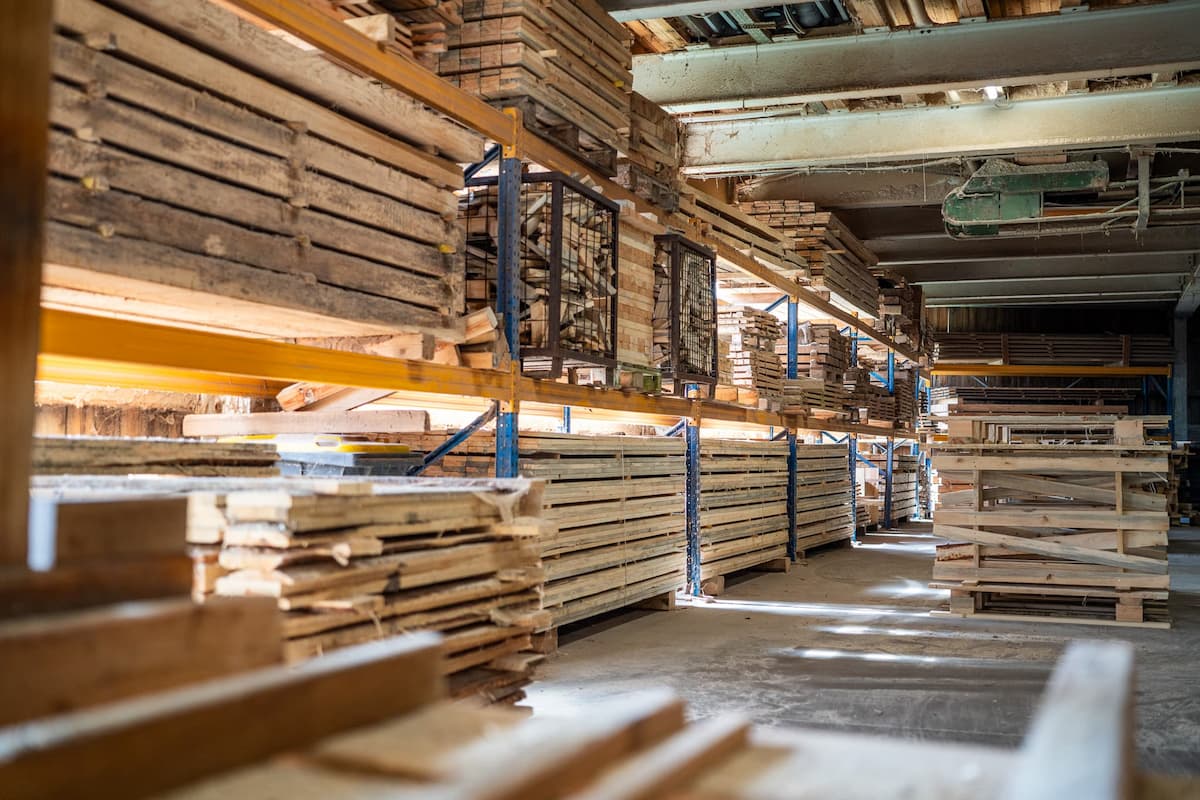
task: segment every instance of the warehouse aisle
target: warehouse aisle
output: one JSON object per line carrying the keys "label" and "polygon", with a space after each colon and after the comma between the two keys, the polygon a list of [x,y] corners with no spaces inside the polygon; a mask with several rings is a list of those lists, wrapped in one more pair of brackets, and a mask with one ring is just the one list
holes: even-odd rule
{"label": "warehouse aisle", "polygon": [[943,593],[927,588],[935,540],[927,526],[913,525],[902,530],[868,535],[860,547],[819,551],[786,574],[758,574],[729,582],[726,594],[712,602],[696,601],[671,612],[630,611],[562,635],[558,652],[549,658],[528,694],[536,713],[597,703],[621,693],[663,684],[681,693],[698,716],[737,711],[762,724],[817,727],[927,739],[973,741],[1012,747],[1019,741],[1054,662],[1067,640],[1074,638],[1121,638],[1136,644],[1138,663],[1138,743],[1144,767],[1166,772],[1200,769],[1200,683],[1197,679],[1196,653],[1200,651],[1200,528],[1177,528],[1171,533],[1172,630],[1146,630],[1100,626],[973,621],[929,616],[929,610],[944,602]]}

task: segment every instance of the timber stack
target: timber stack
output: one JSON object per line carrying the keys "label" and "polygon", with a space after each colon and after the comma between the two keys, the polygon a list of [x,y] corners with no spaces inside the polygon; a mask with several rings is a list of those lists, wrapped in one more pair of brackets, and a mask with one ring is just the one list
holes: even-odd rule
{"label": "timber stack", "polygon": [[681,131],[678,121],[659,106],[634,91],[631,95],[631,115],[628,147],[619,159],[616,178],[617,182],[648,202],[671,213],[679,208],[681,152]]}
{"label": "timber stack", "polygon": [[853,520],[851,514],[851,493],[848,450],[844,444],[797,444],[797,469],[795,479],[795,522],[798,554],[812,548],[838,541],[850,540],[853,530]]}
{"label": "timber stack", "polygon": [[[680,198],[680,211],[701,234],[755,261],[780,276],[790,280],[807,278],[809,273],[804,259],[794,251],[788,238],[778,231],[731,205],[691,185],[683,185]],[[734,290],[740,286],[757,286],[762,281],[734,271],[720,276],[720,286]],[[721,253],[718,248],[719,268]]]}
{"label": "timber stack", "polygon": [[123,475],[142,474],[205,477],[267,477],[280,475],[279,457],[273,446],[260,444],[193,441],[179,439],[82,436],[37,436],[33,445],[33,473],[39,475]]}
{"label": "timber stack", "polygon": [[771,314],[748,307],[718,311],[718,335],[730,342],[730,359],[732,366],[732,381],[735,386],[755,390],[762,399],[780,396],[783,389],[783,376],[782,365],[776,351],[781,332],[778,319]]}
{"label": "timber stack", "polygon": [[455,218],[462,163],[480,160],[485,140],[399,92],[292,45],[214,3],[67,0],[56,4],[44,301],[52,306],[278,337],[359,336],[419,329],[460,337],[462,240]]}
{"label": "timber stack", "polygon": [[848,312],[875,319],[880,315],[878,279],[870,272],[878,264],[878,258],[831,212],[819,211],[813,203],[793,200],[743,202],[739,205],[742,211],[783,234],[792,242],[794,254],[806,261],[814,285],[827,291],[831,302]]}
{"label": "timber stack", "polygon": [[549,4],[528,0],[463,0],[463,25],[448,34],[447,49],[440,59],[438,72],[446,81],[498,107],[518,107],[525,127],[582,158],[609,177],[617,173],[617,153],[629,149],[631,62],[629,33],[593,0]]}
{"label": "timber stack", "polygon": [[872,382],[870,375],[872,371],[878,371],[864,361],[861,365],[847,369],[844,386],[850,396],[849,404],[851,408],[857,410],[859,421],[865,424],[879,424],[887,426],[893,426],[897,417],[896,412],[896,398],[882,386]]}
{"label": "timber stack", "polygon": [[1072,622],[1083,621],[1162,627],[1169,626],[1166,610],[1168,588],[1167,533],[1170,522],[1165,495],[1171,448],[1148,434],[1166,426],[1169,418],[1067,415],[960,417],[946,420],[947,442],[936,447],[932,465],[962,488],[941,494],[941,507],[934,513],[934,534],[951,542],[937,547],[931,587],[951,590],[949,613],[966,616]]}
{"label": "timber stack", "polygon": [[654,265],[656,254],[655,235],[662,232],[661,226],[643,217],[623,204],[619,227],[618,268],[619,276],[617,302],[617,359],[624,364],[646,367],[651,364],[653,332],[652,321],[654,310]]}
{"label": "timber stack", "polygon": [[[837,325],[805,321],[797,327],[797,375],[817,379],[827,384],[840,386],[844,382],[845,370],[850,366],[852,345],[848,337],[842,335]],[[777,343],[777,351],[786,364],[788,342],[784,339]]]}
{"label": "timber stack", "polygon": [[842,386],[827,383],[819,379],[802,377],[794,379],[784,379],[783,384],[783,411],[790,413],[811,413],[815,417],[834,416],[841,418],[849,418],[850,396]]}
{"label": "timber stack", "polygon": [[1025,365],[1051,365],[1064,363],[1103,366],[1155,365],[1172,363],[1173,358],[1170,338],[1138,335],[1069,335],[1055,334],[962,332],[937,332],[936,337],[940,361],[947,363],[987,363]]}
{"label": "timber stack", "polygon": [[718,594],[723,583],[720,578],[726,574],[769,564],[773,568],[785,569],[789,526],[787,500],[789,474],[787,442],[702,439],[700,446],[700,537],[701,581],[709,583],[708,593]]}
{"label": "timber stack", "polygon": [[[885,499],[887,489],[886,476],[887,456],[865,442],[859,442],[859,458],[857,465],[857,485],[861,487],[859,506],[865,508],[871,524],[879,524],[884,521]],[[892,463],[891,512],[891,525],[901,524],[916,515],[918,510],[919,481],[918,456],[897,447],[893,452]]]}
{"label": "timber stack", "polygon": [[[543,604],[549,615],[547,627],[564,625],[644,601],[663,600],[684,586],[686,556],[684,512],[685,469],[684,442],[677,437],[601,436],[522,432],[518,441],[520,475],[544,483],[541,514],[548,527],[539,538],[546,579]],[[495,438],[477,433],[425,474],[429,475],[482,476],[494,474]],[[416,450],[429,451],[446,440],[444,435],[432,434],[407,440]]]}
{"label": "timber stack", "polygon": [[924,298],[922,286],[911,285],[902,279],[888,281],[893,285],[887,286],[881,285],[879,295],[879,314],[874,326],[876,331],[886,334],[900,344],[907,344],[919,352],[926,354],[933,342],[927,342],[923,335],[924,313]]}
{"label": "timber stack", "polygon": [[[274,598],[283,612],[284,659],[296,662],[348,646],[415,630],[436,630],[444,634],[445,670],[458,694],[472,694],[482,686],[512,698],[528,680],[527,668],[508,669],[530,645],[530,634],[544,623],[540,596],[544,575],[538,552],[541,527],[537,484],[470,481],[459,484],[418,480],[316,484],[306,487],[232,491],[222,497],[219,564],[226,573],[215,581],[216,596]],[[212,529],[189,533],[194,544],[216,544]]]}

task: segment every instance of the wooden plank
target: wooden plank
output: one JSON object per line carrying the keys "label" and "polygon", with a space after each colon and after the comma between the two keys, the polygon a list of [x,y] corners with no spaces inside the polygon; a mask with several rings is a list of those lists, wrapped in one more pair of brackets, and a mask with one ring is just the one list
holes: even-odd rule
{"label": "wooden plank", "polygon": [[33,614],[70,610],[108,603],[174,596],[181,597],[190,595],[193,580],[191,559],[183,555],[123,559],[119,561],[71,565],[44,572],[31,571],[23,567],[0,568],[0,619]]}
{"label": "wooden plank", "polygon": [[1167,574],[1167,561],[1158,559],[1110,552],[1072,545],[1050,542],[1037,538],[1028,538],[946,525],[935,525],[935,535],[981,544],[993,545],[1018,553],[1032,553],[1086,563],[1097,564],[1157,574]]}
{"label": "wooden plank", "polygon": [[387,409],[371,411],[266,412],[251,414],[213,414],[189,415],[184,418],[183,431],[185,436],[235,436],[265,434],[320,433],[339,434],[380,433],[421,433],[429,430],[429,416],[427,411]]}
{"label": "wooden plank", "polygon": [[1127,800],[1134,795],[1134,648],[1127,642],[1072,642],[1058,663],[1014,766],[1014,772],[1000,796],[1004,800],[1051,800],[1071,796],[1096,800]]}
{"label": "wooden plank", "polygon": [[185,497],[151,498],[97,502],[67,502],[57,504],[54,549],[56,565],[140,555],[185,555],[189,514],[189,500]]}
{"label": "wooden plank", "polygon": [[0,396],[0,538],[0,564],[25,565],[31,442],[34,426],[33,390],[38,340],[49,93],[51,4],[11,2],[0,7],[0,163],[5,165],[0,177],[0,285],[0,371],[5,381],[5,390]]}
{"label": "wooden plank", "polygon": [[279,612],[271,600],[217,598],[200,606],[185,598],[99,607],[69,614],[39,615],[0,624],[0,667],[6,678],[0,682],[0,726],[75,710],[281,662]]}
{"label": "wooden plank", "polygon": [[[422,706],[444,695],[436,636],[418,634],[342,650],[291,668],[271,667],[218,682],[176,689],[150,697],[0,729],[0,785],[4,785],[6,800],[53,797],[140,798],[156,794],[212,774],[259,761],[277,753],[309,746],[324,737],[380,721]],[[163,757],[171,752],[187,757]]]}

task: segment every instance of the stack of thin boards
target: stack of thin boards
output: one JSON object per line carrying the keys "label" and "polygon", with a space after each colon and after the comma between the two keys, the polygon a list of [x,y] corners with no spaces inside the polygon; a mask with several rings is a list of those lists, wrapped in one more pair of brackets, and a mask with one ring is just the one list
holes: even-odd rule
{"label": "stack of thin boards", "polygon": [[730,344],[730,360],[732,364],[732,381],[734,385],[756,390],[762,398],[781,395],[783,387],[783,376],[782,365],[776,352],[777,344],[780,337],[780,325],[778,319],[771,314],[748,307],[718,310],[718,329],[720,337],[728,340]]}
{"label": "stack of thin boards", "polygon": [[[684,510],[685,470],[684,442],[678,437],[597,436],[524,432],[519,437],[520,473],[544,483],[542,517],[554,528],[541,535],[541,555],[547,578],[543,602],[554,626],[565,625],[684,588],[686,552]],[[476,434],[426,474],[480,476],[494,473],[495,437]],[[446,438],[433,434],[408,440],[415,449],[430,450]]]}
{"label": "stack of thin boards", "polygon": [[[530,634],[543,623],[540,598],[544,575],[538,553],[540,526],[536,484],[508,488],[483,481],[395,481],[316,484],[297,487],[272,486],[229,492],[222,497],[219,564],[226,573],[215,581],[215,595],[272,597],[283,611],[284,657],[290,661],[303,660],[355,644],[424,628],[444,633],[445,668],[463,694],[473,693],[483,681],[491,691],[505,685],[516,693],[528,679],[524,669],[482,675],[470,671],[490,664],[511,665],[530,644]],[[213,530],[188,531],[193,544],[215,544]]]}
{"label": "stack of thin boards", "polygon": [[847,311],[874,319],[880,315],[878,281],[871,271],[879,260],[834,214],[817,210],[813,203],[785,199],[781,201],[754,201],[741,203],[741,210],[777,230],[794,242],[794,252],[806,260],[815,285],[828,291],[832,302]]}
{"label": "stack of thin boards", "polygon": [[922,323],[924,319],[924,299],[922,287],[918,285],[911,285],[902,279],[894,281],[892,286],[881,286],[879,298],[879,316],[875,324],[875,329],[888,335],[897,342],[909,345],[920,352],[928,354],[933,342],[924,340],[922,333]]}
{"label": "stack of thin boards", "polygon": [[[841,335],[837,325],[807,322],[798,325],[797,335],[797,375],[818,379],[828,384],[840,386],[851,361],[851,343],[848,337]],[[784,360],[787,356],[787,340],[781,340],[777,345],[777,351]]]}
{"label": "stack of thin boards", "polygon": [[795,489],[795,519],[798,553],[814,547],[851,538],[853,525],[851,514],[851,492],[847,446],[843,444],[798,444]]}
{"label": "stack of thin boards", "polygon": [[64,0],[55,10],[44,300],[48,305],[274,337],[307,337],[384,334],[410,328],[460,336],[462,234],[455,223],[456,189],[462,186],[461,163],[480,159],[484,139],[396,91],[297,47],[214,3],[179,3],[168,0]]}
{"label": "stack of thin boards", "polygon": [[953,417],[946,422],[948,441],[936,447],[932,466],[963,488],[941,494],[941,506],[934,513],[934,533],[951,542],[937,548],[932,587],[951,590],[950,613],[968,616],[1165,627],[1168,585],[1166,483],[1170,456],[1170,445],[1152,442],[1146,434],[1167,424],[1167,417],[1047,416]]}
{"label": "stack of thin boards", "polygon": [[882,386],[872,383],[870,376],[872,368],[866,365],[849,368],[846,373],[844,386],[850,395],[849,405],[859,411],[859,421],[866,423],[892,425],[896,419],[896,399]]}
{"label": "stack of thin boards", "polygon": [[40,475],[107,475],[152,474],[204,477],[267,477],[280,475],[278,454],[273,446],[248,443],[224,443],[170,439],[107,437],[39,437],[34,438],[33,455],[33,473]]}
{"label": "stack of thin boards", "polygon": [[519,107],[525,126],[589,162],[609,176],[616,174],[616,154],[628,148],[632,81],[629,33],[593,0],[549,4],[530,0],[463,0],[463,25],[448,35],[447,52],[440,57],[439,74],[450,83],[499,107]]}
{"label": "stack of thin boards", "polygon": [[[355,27],[389,49],[411,58],[427,68],[436,71],[440,54],[446,52],[449,33],[462,24],[462,0],[378,0],[372,3],[361,0],[322,0],[332,4]],[[392,20],[382,32],[378,16],[382,13],[388,14]],[[408,53],[387,43],[396,39],[407,43]]]}
{"label": "stack of thin boards", "polygon": [[681,155],[680,141],[681,135],[680,126],[676,119],[659,106],[635,91],[631,96],[631,119],[628,148],[618,162],[617,182],[635,194],[670,213],[679,207],[679,195]]}
{"label": "stack of thin boards", "polygon": [[1172,362],[1173,354],[1170,337],[1115,335],[1061,335],[1013,333],[939,332],[935,336],[938,344],[939,360],[948,363],[997,363],[1023,365],[1050,365],[1066,363],[1092,365],[1125,365],[1168,364]]}
{"label": "stack of thin boards", "polygon": [[[617,302],[617,253],[612,249],[618,233],[617,213],[552,174],[544,180],[522,182],[520,214],[520,349],[549,349],[579,357],[612,357],[612,313]],[[495,184],[475,187],[459,209],[467,232],[466,282],[467,308],[473,311],[487,307],[493,298],[498,254],[498,192]],[[526,373],[553,371],[552,367],[542,369],[543,359],[527,357],[522,362]],[[558,331],[553,330],[552,308],[555,281],[558,285]],[[562,192],[561,209],[552,199],[557,190]],[[552,243],[556,231],[561,239]]]}
{"label": "stack of thin boards", "polygon": [[660,226],[635,213],[625,213],[624,207],[620,216],[618,268],[619,275],[617,309],[617,359],[623,363],[639,366],[650,366],[653,334],[652,321],[654,306],[654,263],[656,252],[655,235],[661,232]]}
{"label": "stack of thin boards", "polygon": [[918,405],[916,394],[917,387],[916,380],[916,372],[913,368],[894,369],[893,386],[893,396],[895,400],[896,420],[900,426],[909,429],[915,429],[918,419],[917,409]]}
{"label": "stack of thin boards", "polygon": [[[807,277],[809,273],[804,259],[796,253],[788,237],[751,216],[691,185],[687,185],[681,192],[680,211],[708,239],[717,241],[758,262],[774,272],[789,279]],[[734,289],[740,285],[761,286],[761,280],[736,272],[722,277],[721,286]],[[718,250],[718,267],[723,266]]]}
{"label": "stack of thin boards", "polygon": [[850,403],[850,394],[840,385],[829,384],[821,379],[802,377],[795,379],[785,379],[783,383],[783,410],[790,413],[807,413],[811,410],[814,416],[830,416],[847,417]]}
{"label": "stack of thin boards", "polygon": [[702,439],[700,447],[700,548],[702,581],[785,558],[787,554],[788,530],[787,486],[789,478],[787,442],[750,441]]}
{"label": "stack of thin boards", "polygon": [[[897,449],[893,452],[892,475],[891,523],[896,526],[916,516],[918,507],[919,459],[917,455]],[[862,489],[862,497],[859,502],[866,507],[871,518],[876,521],[883,520],[886,489],[886,455],[867,449],[860,449],[861,457],[872,463],[872,468],[859,463],[857,480]]]}
{"label": "stack of thin boards", "polygon": [[1000,387],[972,385],[936,386],[930,391],[931,413],[937,415],[952,414],[961,409],[970,408],[969,413],[1040,413],[1103,413],[1107,414],[1128,413],[1131,404],[1140,394],[1140,390],[1125,386],[1065,387],[1030,386]]}

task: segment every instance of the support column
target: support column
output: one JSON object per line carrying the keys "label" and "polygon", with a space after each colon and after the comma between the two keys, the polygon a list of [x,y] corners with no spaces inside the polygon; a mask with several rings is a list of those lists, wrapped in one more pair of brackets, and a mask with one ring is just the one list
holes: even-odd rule
{"label": "support column", "polygon": [[1189,353],[1188,340],[1189,316],[1178,314],[1173,317],[1174,329],[1174,361],[1172,369],[1172,380],[1170,404],[1171,408],[1173,437],[1176,441],[1189,440],[1189,390],[1190,380],[1188,365]]}
{"label": "support column", "polygon": [[787,433],[788,451],[788,473],[787,496],[788,531],[788,541],[787,554],[790,561],[796,561],[798,551],[796,513],[798,463],[797,452],[797,432],[793,429],[789,429]]}
{"label": "support column", "polygon": [[27,531],[32,438],[34,423],[34,385],[39,336],[43,225],[45,198],[52,2],[0,2],[0,371],[5,387],[0,396],[0,565],[25,566],[27,558]]}
{"label": "support column", "polygon": [[894,466],[894,455],[895,443],[893,438],[889,437],[886,440],[886,465],[884,491],[883,526],[889,530],[892,526],[892,509]]}
{"label": "support column", "polygon": [[857,507],[857,438],[848,435],[847,439],[848,443],[850,491],[852,524],[852,534],[851,539],[852,543],[858,542]]}
{"label": "support column", "polygon": [[794,298],[789,298],[787,305],[787,348],[786,379],[797,379],[798,341],[798,305]]}
{"label": "support column", "polygon": [[684,430],[686,453],[685,505],[687,585],[689,593],[698,596],[701,591],[700,521],[699,517],[700,501],[700,428],[697,419],[687,419]]}
{"label": "support column", "polygon": [[519,282],[521,161],[510,148],[505,148],[500,164],[498,188],[498,241],[496,307],[508,345],[512,360],[513,393],[510,399],[502,404],[496,420],[496,478],[516,478],[519,473],[518,421],[519,401],[515,392],[520,378],[519,327],[519,298],[517,286]]}

